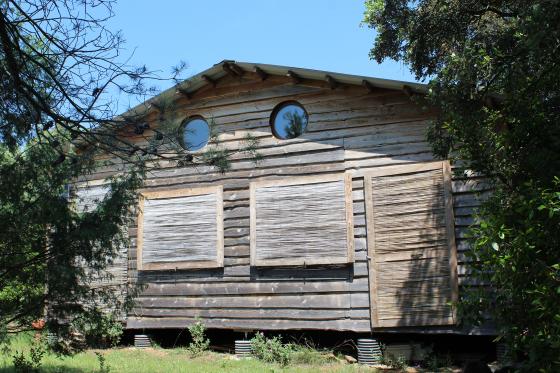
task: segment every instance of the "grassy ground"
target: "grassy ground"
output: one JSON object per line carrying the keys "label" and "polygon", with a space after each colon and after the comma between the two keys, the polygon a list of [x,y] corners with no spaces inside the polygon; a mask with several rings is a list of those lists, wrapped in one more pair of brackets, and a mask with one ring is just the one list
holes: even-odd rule
{"label": "grassy ground", "polygon": [[[120,348],[107,350],[93,350],[78,354],[72,357],[60,358],[53,355],[44,356],[41,371],[45,372],[67,372],[71,373],[100,372],[100,366],[96,352],[101,353],[106,360],[106,365],[111,373],[170,372],[182,372],[205,373],[223,372],[250,373],[259,372],[267,373],[294,372],[303,373],[320,372],[324,373],[337,372],[349,373],[364,372],[374,373],[373,369],[355,364],[351,365],[340,362],[331,362],[317,363],[312,365],[304,364],[291,365],[287,367],[259,362],[253,359],[236,360],[233,356],[228,354],[208,353],[196,358],[191,358],[185,349],[151,349]],[[0,354],[0,373],[14,372],[13,364],[11,355],[16,351],[28,351],[32,337],[28,335],[21,335],[14,340],[11,346],[11,352],[7,354]]]}

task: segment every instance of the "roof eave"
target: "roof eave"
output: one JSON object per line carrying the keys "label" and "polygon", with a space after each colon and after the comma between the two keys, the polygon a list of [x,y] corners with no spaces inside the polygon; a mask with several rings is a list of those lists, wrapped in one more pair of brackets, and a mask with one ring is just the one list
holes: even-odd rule
{"label": "roof eave", "polygon": [[123,118],[147,115],[151,111],[159,100],[165,100],[172,98],[178,94],[188,94],[193,93],[208,84],[209,80],[216,81],[228,74],[223,65],[230,64],[236,65],[245,71],[255,72],[257,68],[269,75],[286,76],[291,72],[303,79],[316,80],[322,81],[329,80],[334,81],[340,84],[355,85],[367,85],[378,88],[394,90],[401,90],[423,94],[427,93],[428,89],[427,85],[419,83],[346,74],[319,70],[255,63],[243,62],[239,62],[231,60],[224,60],[209,68],[181,82],[140,104],[120,115]]}

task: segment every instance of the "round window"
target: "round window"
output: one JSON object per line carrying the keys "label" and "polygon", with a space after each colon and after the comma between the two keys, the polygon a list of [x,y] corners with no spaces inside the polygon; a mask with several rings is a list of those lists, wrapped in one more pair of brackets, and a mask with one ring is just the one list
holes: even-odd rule
{"label": "round window", "polygon": [[207,122],[201,117],[193,117],[186,120],[182,126],[180,131],[179,136],[180,143],[182,147],[189,151],[194,151],[198,150],[202,148],[208,143],[210,136],[210,128]]}
{"label": "round window", "polygon": [[308,115],[302,105],[294,101],[288,101],[280,104],[275,107],[272,113],[270,122],[274,136],[281,139],[290,139],[295,138],[301,135],[305,132],[308,122]]}

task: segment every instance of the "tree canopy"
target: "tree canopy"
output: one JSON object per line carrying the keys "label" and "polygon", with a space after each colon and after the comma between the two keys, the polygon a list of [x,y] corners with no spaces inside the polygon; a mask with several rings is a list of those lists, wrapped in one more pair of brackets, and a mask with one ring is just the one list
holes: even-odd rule
{"label": "tree canopy", "polygon": [[436,155],[453,159],[460,171],[486,175],[494,192],[479,212],[480,224],[473,227],[473,249],[470,253],[471,267],[480,282],[489,284],[492,291],[479,287],[466,291],[459,305],[466,319],[492,313],[501,337],[505,338],[513,352],[519,352],[527,371],[558,371],[560,364],[560,254],[560,220],[558,216],[560,160],[560,3],[556,0],[507,0],[499,1],[477,0],[367,0],[364,23],[376,29],[377,35],[370,56],[378,62],[388,58],[406,62],[419,79],[429,80],[430,91],[426,99],[440,110],[427,135]]}

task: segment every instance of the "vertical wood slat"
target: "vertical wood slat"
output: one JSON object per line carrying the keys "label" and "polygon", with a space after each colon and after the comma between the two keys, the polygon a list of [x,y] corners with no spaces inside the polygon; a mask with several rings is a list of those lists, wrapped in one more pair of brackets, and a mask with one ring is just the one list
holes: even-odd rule
{"label": "vertical wood slat", "polygon": [[[453,324],[456,319],[456,309],[447,307],[447,300],[456,302],[458,293],[457,278],[457,264],[454,232],[451,187],[451,179],[449,163],[445,161],[381,168],[365,174],[364,180],[368,243],[370,284],[370,302],[372,327],[440,325]],[[445,222],[445,244],[442,249],[438,223],[443,218]],[[399,214],[399,209],[407,211],[416,204],[420,208],[411,215],[411,211],[403,214],[400,223],[394,214]],[[434,295],[430,297],[422,293],[423,286],[428,286]],[[442,259],[446,260],[449,269],[439,268]],[[423,228],[414,225],[414,218],[423,224]],[[438,279],[442,277],[448,277],[446,286]],[[442,206],[438,205],[438,194],[443,198]],[[430,204],[426,205],[425,198],[429,198]],[[391,220],[387,221],[387,214],[391,214]],[[376,218],[379,219],[380,226],[376,226]],[[378,291],[383,290],[383,298]],[[408,299],[399,301],[399,297]],[[401,249],[401,243],[406,243]]]}
{"label": "vertical wood slat", "polygon": [[142,260],[143,250],[143,229],[144,221],[143,223],[144,201],[145,197],[141,193],[139,196],[138,210],[137,223],[137,235],[136,244],[137,266],[137,271],[143,270],[143,264]]}
{"label": "vertical wood slat", "polygon": [[370,302],[371,326],[373,328],[379,325],[377,298],[378,300],[376,275],[377,273],[377,266],[375,248],[375,229],[373,211],[373,201],[372,178],[366,175],[364,179],[365,206],[366,210],[367,239],[368,255],[368,268],[369,280]]}
{"label": "vertical wood slat", "polygon": [[347,240],[347,263],[353,263],[355,254],[354,235],[353,203],[352,188],[352,177],[351,173],[345,173],[344,183],[345,197],[346,226]]}
{"label": "vertical wood slat", "polygon": [[[140,210],[138,216],[137,241],[137,266],[138,270],[158,270],[188,268],[214,268],[223,266],[224,241],[223,234],[223,186],[211,186],[213,187],[195,188],[189,188],[157,192],[145,192],[140,195]],[[194,257],[192,261],[184,258],[180,260],[166,260],[155,257],[153,261],[144,263],[144,259],[145,255],[144,250],[145,242],[144,238],[146,231],[145,221],[146,213],[146,204],[145,199],[153,200],[164,199],[187,199],[184,202],[188,204],[188,197],[206,196],[205,195],[215,196],[215,223],[213,228],[215,228],[216,242],[207,249],[215,252],[214,260],[201,260]],[[181,235],[180,239],[187,240],[188,237]],[[153,232],[155,227],[150,227]],[[165,215],[159,217],[165,219]]]}
{"label": "vertical wood slat", "polygon": [[[252,266],[304,265],[345,263],[354,262],[354,236],[352,200],[352,180],[350,174],[336,174],[332,175],[325,175],[305,177],[295,177],[276,180],[267,180],[250,183],[250,262]],[[258,193],[261,188],[271,188],[269,199],[274,197],[275,189],[280,190],[284,187],[297,187],[291,189],[297,190],[298,185],[309,194],[309,187],[315,184],[321,184],[332,188],[333,184],[338,182],[341,186],[340,196],[344,211],[343,215],[345,220],[343,224],[344,236],[344,247],[334,249],[343,251],[345,255],[331,255],[334,253],[321,253],[321,255],[303,256],[294,255],[281,258],[258,258],[265,253],[259,251],[259,246],[258,232],[264,225],[258,221],[257,214],[262,213],[266,206],[257,206]],[[287,245],[281,252],[288,254],[290,249],[299,247]],[[289,226],[279,227],[279,233],[291,230]],[[330,244],[334,237],[327,235],[318,238],[328,240]],[[321,192],[318,185],[313,192],[316,198]],[[292,229],[296,230],[301,222],[296,220]],[[328,217],[316,215],[316,222]],[[273,221],[269,222],[271,229],[275,228]],[[313,211],[313,206],[307,206],[306,210]],[[320,207],[324,210],[326,206],[315,206]],[[280,193],[278,199],[282,198]],[[308,224],[313,222],[303,222]],[[283,254],[278,252],[279,256]]]}
{"label": "vertical wood slat", "polygon": [[452,176],[451,166],[449,161],[443,161],[442,164],[444,181],[443,181],[445,201],[446,227],[447,233],[449,255],[450,277],[451,296],[453,319],[457,321],[457,312],[456,303],[459,299],[458,288],[457,256],[455,229],[454,223],[455,219],[453,208]]}
{"label": "vertical wood slat", "polygon": [[216,224],[217,236],[216,259],[216,267],[224,267],[224,233],[223,200],[223,186],[218,186],[216,192]]}

